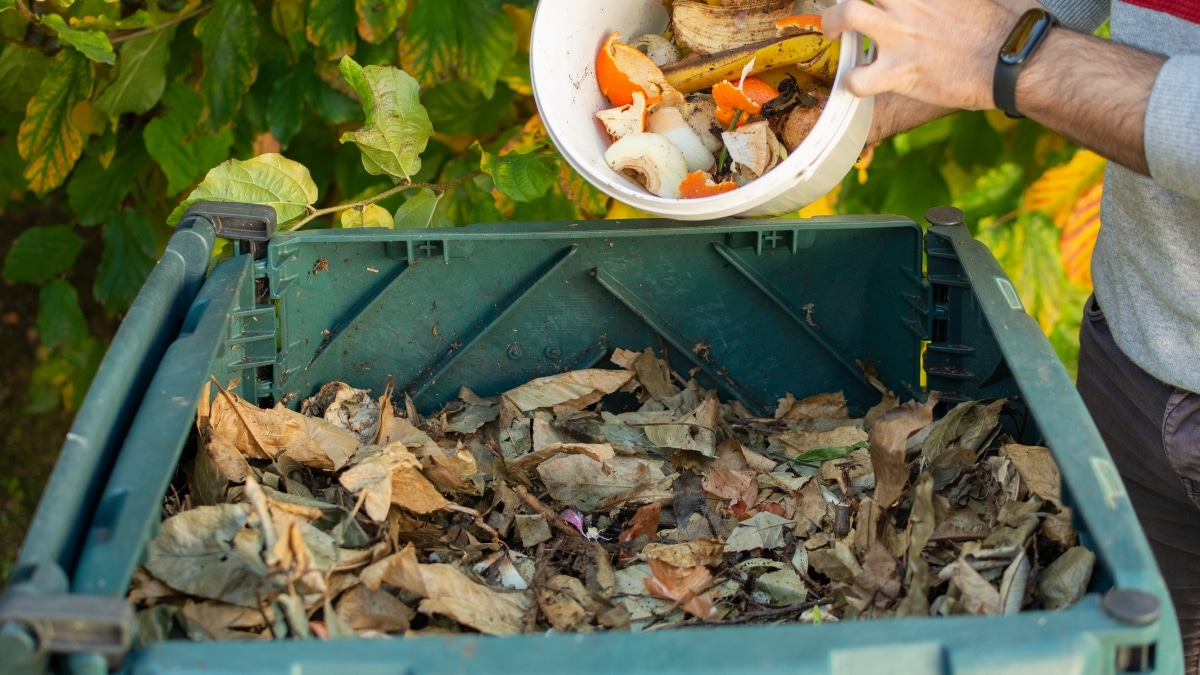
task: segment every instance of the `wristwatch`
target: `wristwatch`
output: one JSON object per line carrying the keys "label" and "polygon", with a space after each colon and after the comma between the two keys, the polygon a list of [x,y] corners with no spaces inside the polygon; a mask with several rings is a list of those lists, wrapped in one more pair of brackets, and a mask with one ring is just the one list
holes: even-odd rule
{"label": "wristwatch", "polygon": [[1051,27],[1059,23],[1054,16],[1044,9],[1030,9],[1021,16],[1014,28],[1000,48],[994,73],[993,90],[994,104],[1010,118],[1020,118],[1025,117],[1017,111],[1015,98],[1017,79],[1024,65],[1043,41]]}

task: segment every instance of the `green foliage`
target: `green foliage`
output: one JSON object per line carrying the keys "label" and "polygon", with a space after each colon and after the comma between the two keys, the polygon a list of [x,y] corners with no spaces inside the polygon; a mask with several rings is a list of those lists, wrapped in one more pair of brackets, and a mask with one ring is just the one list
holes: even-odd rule
{"label": "green foliage", "polygon": [[[526,43],[534,0],[354,0],[81,0],[44,3],[34,15],[30,0],[0,0],[0,89],[0,213],[42,199],[59,207],[66,219],[27,228],[4,257],[3,277],[42,286],[38,326],[42,342],[27,408],[37,411],[78,404],[105,348],[87,332],[77,293],[89,291],[107,313],[119,315],[132,302],[182,212],[197,199],[248,201],[273,205],[281,230],[318,226],[424,228],[510,220],[573,220],[605,216],[611,201],[562,162],[535,116]],[[966,210],[974,229],[1000,253],[1023,296],[1034,311],[1065,355],[1072,349],[1068,320],[1081,294],[1059,275],[1053,234],[1061,224],[1026,212],[1025,189],[1047,168],[1072,158],[1074,148],[1033,124],[974,114],[956,114],[899,136],[876,148],[872,165],[844,181],[835,210],[846,213],[887,212],[918,219],[932,205],[954,203]],[[81,279],[73,268],[86,240],[101,243],[94,278]]]}
{"label": "green foliage", "polygon": [[51,227],[32,227],[21,234],[5,258],[3,270],[3,277],[11,280],[35,283],[44,283],[58,276],[71,266],[82,248],[84,242],[67,226],[55,226]]}
{"label": "green foliage", "polygon": [[[1073,372],[1078,349],[1077,334],[1083,301],[1090,289],[1068,281],[1059,252],[1063,223],[1057,221],[1058,214],[1042,213],[1030,202],[1030,186],[1048,171],[1072,159],[1076,147],[1030,120],[1012,121],[995,112],[957,112],[879,144],[865,173],[853,171],[842,184],[837,208],[840,213],[886,213],[904,215],[923,225],[925,210],[934,205],[950,204],[961,208],[974,235],[991,249],[1013,282],[1028,312],[1040,323],[1069,371]],[[1078,172],[1079,185],[1057,185],[1074,199],[1085,186],[1098,179],[1098,172]]]}

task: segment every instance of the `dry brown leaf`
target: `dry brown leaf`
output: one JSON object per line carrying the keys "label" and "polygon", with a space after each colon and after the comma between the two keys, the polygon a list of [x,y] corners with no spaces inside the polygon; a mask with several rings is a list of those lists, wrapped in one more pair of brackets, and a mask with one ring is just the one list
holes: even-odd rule
{"label": "dry brown leaf", "polygon": [[266,619],[262,611],[256,608],[243,607],[214,601],[195,602],[189,598],[180,609],[180,617],[190,624],[192,629],[201,631],[210,640],[239,640],[252,639],[257,636],[249,630],[261,628],[266,625]]}
{"label": "dry brown leaf", "polygon": [[784,399],[779,399],[779,405],[775,411],[775,418],[785,420],[808,420],[812,419],[831,420],[848,419],[849,415],[844,393],[840,392],[821,393],[797,401],[789,392]]}
{"label": "dry brown leaf", "polygon": [[533,601],[527,592],[499,593],[471,580],[453,566],[446,564],[423,564],[418,562],[415,548],[411,544],[391,557],[382,577],[383,581],[423,597],[417,610],[425,614],[440,614],[487,634],[496,635],[513,635],[521,633],[524,626],[524,618]]}
{"label": "dry brown leaf", "polygon": [[660,421],[649,423],[643,429],[646,436],[654,445],[664,449],[693,451],[710,458],[716,454],[716,430],[719,414],[719,404],[714,397],[701,402],[693,411],[681,416],[663,413]]}
{"label": "dry brown leaf", "polygon": [[995,615],[1001,612],[1001,599],[999,591],[970,566],[964,562],[957,561],[942,569],[938,577],[943,580],[950,580],[959,592],[958,602],[968,613],[980,615]]}
{"label": "dry brown leaf", "polygon": [[249,457],[269,458],[285,454],[303,465],[325,470],[339,470],[350,460],[359,445],[356,435],[320,419],[306,416],[279,405],[271,409],[262,409],[241,399],[230,392],[223,391],[212,403],[209,421],[214,433],[223,437]]}
{"label": "dry brown leaf", "polygon": [[239,483],[243,482],[248,474],[252,473],[250,466],[242,452],[237,447],[205,425],[201,433],[204,437],[204,449],[213,464],[228,481]]}
{"label": "dry brown leaf", "polygon": [[502,394],[502,399],[507,400],[522,412],[563,404],[579,409],[596,401],[602,396],[616,391],[634,375],[634,371],[624,370],[594,369],[583,369],[534,379]]}
{"label": "dry brown leaf", "polygon": [[453,452],[440,451],[422,459],[423,474],[441,491],[475,495],[480,492],[472,481],[479,473],[476,459],[460,442]]}
{"label": "dry brown leaf", "polygon": [[673,601],[685,611],[701,619],[707,619],[715,614],[714,600],[715,592],[710,588],[713,583],[713,576],[706,567],[700,566],[685,568],[676,567],[660,560],[650,559],[648,563],[652,576],[645,578],[643,582],[647,590],[655,596]]}
{"label": "dry brown leaf", "polygon": [[642,549],[641,554],[647,560],[659,560],[674,566],[683,568],[701,566],[715,567],[721,564],[724,558],[725,546],[721,541],[713,538],[702,538],[694,540],[675,544],[649,543]]}
{"label": "dry brown leaf", "polygon": [[1061,474],[1049,448],[1041,446],[1031,446],[1016,444],[1005,444],[1000,447],[1001,454],[1008,457],[1014,464],[1022,480],[1029,491],[1061,507]]}
{"label": "dry brown leaf", "polygon": [[703,485],[705,492],[714,497],[728,502],[731,507],[736,504],[741,504],[747,507],[752,507],[758,502],[758,492],[757,473],[752,470],[742,471],[733,471],[714,466],[704,480]]}
{"label": "dry brown leaf", "polygon": [[609,609],[606,605],[598,602],[576,577],[560,574],[550,577],[536,593],[539,606],[543,614],[555,629],[562,631],[590,631],[597,614]]}
{"label": "dry brown leaf", "polygon": [[535,441],[535,450],[507,463],[515,470],[525,471],[547,460],[560,454],[573,455],[585,455],[599,462],[603,462],[617,455],[612,446],[607,443],[592,444],[573,442],[552,442],[538,449]]}
{"label": "dry brown leaf", "polygon": [[599,509],[614,508],[630,501],[650,502],[655,501],[668,501],[672,498],[671,485],[674,475],[663,474],[662,461],[637,457],[615,456],[604,462],[599,462],[586,455],[569,455],[556,457],[540,464],[536,471],[552,497],[586,513]]}
{"label": "dry brown leaf", "polygon": [[905,446],[908,438],[931,422],[934,407],[938,399],[937,392],[930,392],[925,405],[910,401],[888,412],[875,424],[870,439],[868,449],[875,476],[875,499],[883,508],[889,508],[902,494],[908,478],[908,469],[905,463]]}
{"label": "dry brown leaf", "polygon": [[887,607],[900,595],[902,574],[900,564],[887,550],[883,544],[876,540],[863,558],[861,571],[854,578],[853,592],[860,599],[879,608]]}
{"label": "dry brown leaf", "polygon": [[372,590],[360,584],[341,594],[336,604],[336,613],[353,628],[361,631],[372,630],[384,633],[395,633],[407,630],[412,619],[415,615],[415,610],[402,602],[389,592],[380,589]]}
{"label": "dry brown leaf", "polygon": [[680,393],[680,389],[670,381],[670,372],[665,362],[657,358],[650,348],[646,348],[634,360],[632,369],[636,372],[637,379],[652,398],[661,399],[675,396]]}
{"label": "dry brown leaf", "polygon": [[622,546],[620,552],[620,558],[629,558],[635,555],[633,544],[639,537],[652,538],[657,534],[662,504],[657,502],[640,506],[618,537],[618,541],[622,544],[629,544],[629,546]]}

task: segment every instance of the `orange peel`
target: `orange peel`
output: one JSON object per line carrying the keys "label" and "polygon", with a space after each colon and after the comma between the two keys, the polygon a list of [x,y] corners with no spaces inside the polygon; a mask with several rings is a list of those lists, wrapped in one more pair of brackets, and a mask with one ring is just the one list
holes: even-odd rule
{"label": "orange peel", "polygon": [[779,91],[762,79],[752,76],[744,77],[739,87],[726,80],[718,83],[712,87],[712,94],[717,107],[715,113],[717,120],[727,126],[732,123],[738,110],[743,113],[738,119],[737,126],[741,126],[749,121],[749,117],[759,113],[763,104],[778,96]]}
{"label": "orange peel", "polygon": [[818,32],[823,33],[822,24],[822,17],[818,14],[795,14],[776,20],[775,25],[777,35],[781,36],[788,33],[799,33]]}
{"label": "orange peel", "polygon": [[675,89],[666,81],[660,68],[644,53],[635,47],[620,42],[621,34],[615,30],[604,42],[596,58],[596,75],[601,91],[614,106],[624,106],[633,103],[633,92],[641,92],[646,98],[647,104],[652,106]]}
{"label": "orange peel", "polygon": [[688,174],[679,185],[680,198],[698,198],[712,196],[725,193],[737,188],[738,186],[735,182],[731,181],[714,182],[711,176],[706,171],[698,170]]}

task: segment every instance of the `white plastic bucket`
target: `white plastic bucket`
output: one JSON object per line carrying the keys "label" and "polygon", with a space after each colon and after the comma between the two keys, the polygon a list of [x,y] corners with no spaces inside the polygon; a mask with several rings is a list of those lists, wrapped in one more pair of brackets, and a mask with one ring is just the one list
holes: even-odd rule
{"label": "white plastic bucket", "polygon": [[665,29],[669,18],[660,0],[540,0],[533,21],[530,55],[532,85],[536,103],[550,137],[570,165],[591,184],[621,202],[656,215],[682,220],[702,220],[730,216],[770,216],[793,212],[819,199],[844,178],[861,152],[868,134],[873,111],[873,99],[852,96],[841,84],[845,71],[864,62],[863,38],[857,33],[847,33],[842,40],[838,72],[827,104],[809,136],[784,161],[746,185],[724,194],[694,199],[672,199],[655,196],[636,183],[610,169],[602,158],[610,140],[594,113],[612,106],[601,93],[595,75],[595,59],[605,39],[616,30],[626,39]]}

